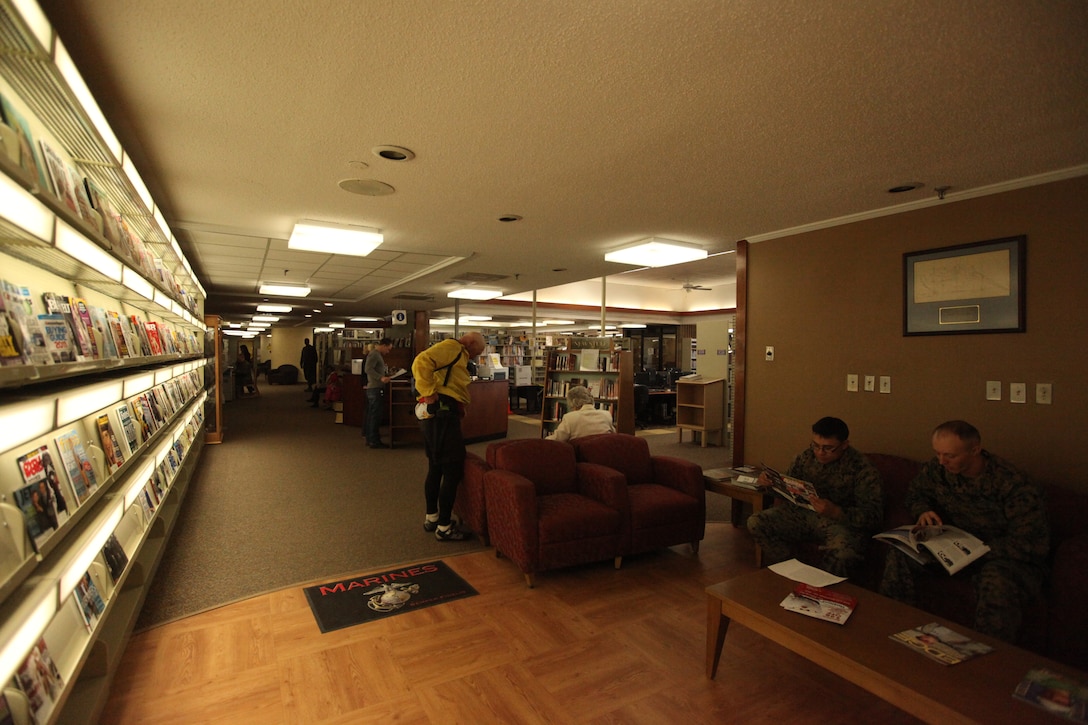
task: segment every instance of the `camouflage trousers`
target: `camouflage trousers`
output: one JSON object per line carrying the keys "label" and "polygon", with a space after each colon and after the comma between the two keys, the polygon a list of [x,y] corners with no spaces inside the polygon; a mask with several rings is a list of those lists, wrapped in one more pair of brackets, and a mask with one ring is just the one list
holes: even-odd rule
{"label": "camouflage trousers", "polygon": [[772,564],[791,558],[794,546],[801,543],[813,542],[818,544],[823,555],[821,566],[827,571],[838,576],[848,576],[862,563],[869,538],[845,525],[798,506],[785,506],[779,505],[748,517],[747,527],[762,550],[764,564]]}
{"label": "camouflage trousers", "polygon": [[[977,631],[994,636],[1008,642],[1015,642],[1022,623],[1023,609],[1041,590],[1041,582],[1038,578],[1005,561],[984,559],[957,573],[954,577],[969,577],[976,594],[976,607],[972,627]],[[921,577],[948,578],[948,574],[936,564],[924,566],[894,548],[890,548],[885,559],[885,568],[880,587],[881,594],[913,605],[917,604],[916,583]]]}

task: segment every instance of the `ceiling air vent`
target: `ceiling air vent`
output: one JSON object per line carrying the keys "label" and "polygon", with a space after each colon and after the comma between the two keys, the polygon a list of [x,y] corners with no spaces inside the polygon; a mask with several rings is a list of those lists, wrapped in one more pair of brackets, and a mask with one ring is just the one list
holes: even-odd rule
{"label": "ceiling air vent", "polygon": [[446,284],[451,285],[478,283],[490,283],[509,278],[509,275],[504,275],[481,273],[466,272],[458,275],[458,276],[446,282]]}
{"label": "ceiling air vent", "polygon": [[393,296],[393,299],[397,300],[420,301],[434,301],[434,295],[425,293],[403,292]]}

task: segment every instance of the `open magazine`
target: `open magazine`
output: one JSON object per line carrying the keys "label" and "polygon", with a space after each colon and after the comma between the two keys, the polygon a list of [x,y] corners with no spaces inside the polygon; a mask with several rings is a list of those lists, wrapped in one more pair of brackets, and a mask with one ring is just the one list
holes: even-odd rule
{"label": "open magazine", "polygon": [[817,496],[815,488],[810,482],[784,475],[772,468],[764,466],[764,471],[770,480],[772,490],[779,495],[794,504],[811,510],[815,509],[810,502],[811,498]]}
{"label": "open magazine", "polygon": [[858,603],[856,597],[821,587],[817,587],[804,583],[799,583],[794,589],[780,604],[783,608],[815,618],[834,622],[838,624],[844,624]]}
{"label": "open magazine", "polygon": [[973,640],[938,623],[934,622],[890,635],[891,639],[907,646],[942,664],[949,665],[956,664],[974,657],[991,652],[993,648],[983,643]]}
{"label": "open magazine", "polygon": [[950,526],[927,526],[905,525],[877,534],[873,538],[890,544],[922,564],[927,564],[935,560],[941,564],[950,575],[956,573],[991,550],[976,537],[958,528]]}

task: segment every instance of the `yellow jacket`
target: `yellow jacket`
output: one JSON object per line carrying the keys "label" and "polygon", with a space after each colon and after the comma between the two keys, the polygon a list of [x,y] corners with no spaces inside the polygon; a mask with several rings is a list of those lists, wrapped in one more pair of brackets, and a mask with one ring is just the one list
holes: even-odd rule
{"label": "yellow jacket", "polygon": [[469,358],[467,351],[457,338],[449,338],[433,345],[416,356],[412,364],[412,370],[416,389],[421,397],[429,397],[436,394],[446,395],[464,404],[471,402],[468,388],[470,381],[467,365]]}

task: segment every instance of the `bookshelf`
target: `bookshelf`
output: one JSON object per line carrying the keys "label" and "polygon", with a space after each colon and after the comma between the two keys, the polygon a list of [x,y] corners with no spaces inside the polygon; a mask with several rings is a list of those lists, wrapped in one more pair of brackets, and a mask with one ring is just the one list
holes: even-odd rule
{"label": "bookshelf", "polygon": [[387,389],[388,395],[389,445],[393,446],[416,443],[421,443],[423,439],[418,420],[415,415],[416,399],[411,379],[402,376],[391,381]]}
{"label": "bookshelf", "polygon": [[[52,59],[64,49],[34,3],[0,0],[0,86],[5,120],[0,155],[0,275],[22,295],[19,313],[5,303],[5,319],[15,332],[4,341],[19,346],[36,337],[32,326],[46,324],[47,295],[68,300],[61,321],[51,318],[53,349],[26,357],[7,343],[0,377],[0,678],[37,691],[35,717],[40,724],[97,722],[127,642],[176,523],[204,444],[222,439],[221,336],[216,320],[208,327],[203,318],[204,291],[135,170],[121,167],[125,153],[92,100],[78,102],[86,85],[71,66]],[[43,647],[61,683],[49,693],[31,676],[18,676],[29,655]],[[68,186],[55,183],[40,153],[43,140],[68,173]],[[40,516],[25,513],[35,487],[48,505]],[[70,314],[72,298],[83,301],[88,324]],[[9,698],[26,697],[6,685]],[[107,424],[113,435],[99,436]]]}
{"label": "bookshelf", "polygon": [[[633,434],[635,429],[632,352],[613,348],[609,338],[571,338],[568,348],[551,350],[548,354],[543,384],[544,392],[541,413],[541,436],[546,437],[557,427],[566,409],[566,392],[572,385],[583,385],[589,389],[597,402],[595,407],[611,410],[617,432]],[[575,346],[596,344],[602,345],[591,349]]]}
{"label": "bookshelf", "polygon": [[679,379],[676,383],[676,423],[678,430],[678,441],[683,442],[684,430],[692,431],[693,439],[701,439],[701,444],[705,449],[711,434],[717,434],[717,444],[722,445],[722,433],[724,429],[724,379],[690,380]]}

